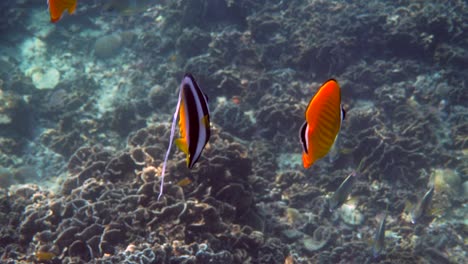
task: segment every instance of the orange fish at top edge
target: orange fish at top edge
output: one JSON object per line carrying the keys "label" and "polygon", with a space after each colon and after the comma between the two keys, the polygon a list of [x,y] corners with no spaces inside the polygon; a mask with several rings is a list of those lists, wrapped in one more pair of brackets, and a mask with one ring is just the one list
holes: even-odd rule
{"label": "orange fish at top edge", "polygon": [[309,103],[305,113],[305,118],[306,120],[300,129],[300,137],[303,149],[303,156],[302,156],[304,168],[309,168],[316,161],[324,157],[330,150],[336,139],[341,127],[341,123],[345,116],[345,112],[341,105],[341,94],[340,87],[337,81],[333,79],[330,79],[321,86]]}
{"label": "orange fish at top edge", "polygon": [[77,0],[48,0],[49,13],[50,13],[51,22],[55,23],[56,22],[60,19],[62,15],[65,10],[68,10],[68,13],[71,14],[75,11],[77,3]]}

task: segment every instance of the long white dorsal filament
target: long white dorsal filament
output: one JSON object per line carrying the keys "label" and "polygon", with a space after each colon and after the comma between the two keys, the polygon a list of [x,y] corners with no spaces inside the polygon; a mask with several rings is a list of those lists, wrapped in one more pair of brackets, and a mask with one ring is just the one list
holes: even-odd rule
{"label": "long white dorsal filament", "polygon": [[175,131],[175,127],[177,120],[181,103],[182,89],[180,89],[179,94],[179,96],[175,112],[173,116],[173,121],[171,127],[171,132],[170,136],[168,149],[167,149],[162,169],[160,185],[160,192],[158,196],[158,200],[159,200],[163,193],[163,188],[165,172],[166,167],[172,144],[174,137]]}

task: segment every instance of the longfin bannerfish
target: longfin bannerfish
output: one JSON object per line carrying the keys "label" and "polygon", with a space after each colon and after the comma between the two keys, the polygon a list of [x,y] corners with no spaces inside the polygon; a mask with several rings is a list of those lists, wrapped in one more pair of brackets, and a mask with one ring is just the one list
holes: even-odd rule
{"label": "longfin bannerfish", "polygon": [[195,80],[191,74],[186,74],[181,86],[181,105],[179,113],[179,120],[180,138],[176,140],[176,144],[186,155],[187,167],[192,168],[199,158],[210,136],[210,125],[208,104],[207,99],[195,81]]}
{"label": "longfin bannerfish", "polygon": [[336,139],[341,127],[341,123],[345,116],[345,112],[341,105],[341,94],[340,87],[337,81],[332,78],[324,83],[310,101],[305,112],[305,121],[300,130],[300,138],[303,149],[303,164],[305,168],[309,168],[313,163],[327,155]]}
{"label": "longfin bannerfish", "polygon": [[163,192],[164,175],[167,162],[175,132],[175,126],[179,116],[179,130],[180,138],[175,140],[176,145],[186,154],[186,162],[188,168],[192,168],[199,158],[210,137],[210,115],[207,96],[203,93],[193,77],[189,72],[184,77],[180,86],[179,96],[171,128],[171,132],[168,149],[163,164],[161,179],[160,192],[158,198],[159,199]]}
{"label": "longfin bannerfish", "polygon": [[77,3],[77,0],[49,0],[47,1],[50,15],[51,22],[55,23],[56,22],[61,18],[64,11],[68,9],[68,13],[71,14],[75,11]]}

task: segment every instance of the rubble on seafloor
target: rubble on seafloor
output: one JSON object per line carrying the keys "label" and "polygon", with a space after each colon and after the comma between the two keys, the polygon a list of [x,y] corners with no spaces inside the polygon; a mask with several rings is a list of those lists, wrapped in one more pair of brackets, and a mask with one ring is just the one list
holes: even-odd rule
{"label": "rubble on seafloor", "polygon": [[[380,1],[195,1],[167,1],[136,16],[105,15],[89,3],[80,3],[75,14],[65,17],[55,26],[51,26],[38,5],[30,9],[0,8],[5,21],[0,26],[0,32],[10,37],[0,40],[0,257],[2,263],[288,263],[435,263],[465,263],[466,259],[467,144],[468,126],[466,82],[466,4],[462,1],[401,1],[393,3]],[[212,136],[197,165],[189,172],[182,152],[173,151],[168,164],[164,195],[158,200],[161,168],[169,137],[171,116],[175,108],[180,78],[185,71],[192,72],[209,97],[212,114]],[[319,84],[331,77],[337,78],[342,86],[342,101],[347,112],[337,143],[337,151],[318,162],[308,171],[302,169],[297,132],[303,120],[304,110]],[[350,200],[331,213],[326,199],[354,169],[357,173]],[[411,224],[409,211],[431,184],[435,189],[431,213],[415,225]],[[388,204],[388,213],[385,251],[377,257],[372,256],[371,241]]]}

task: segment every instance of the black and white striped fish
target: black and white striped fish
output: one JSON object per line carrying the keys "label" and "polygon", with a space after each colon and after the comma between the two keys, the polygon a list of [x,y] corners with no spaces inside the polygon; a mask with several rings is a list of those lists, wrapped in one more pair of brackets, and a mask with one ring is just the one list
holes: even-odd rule
{"label": "black and white striped fish", "polygon": [[192,168],[199,158],[210,137],[210,114],[208,106],[208,100],[206,95],[202,91],[196,82],[194,78],[190,73],[186,73],[180,86],[179,97],[171,128],[171,132],[168,150],[167,150],[162,170],[160,192],[158,199],[160,198],[163,192],[164,175],[167,162],[175,132],[175,127],[178,116],[179,118],[179,127],[180,137],[175,142],[178,147],[186,154],[187,166],[188,168]]}
{"label": "black and white striped fish", "polygon": [[191,74],[186,74],[182,82],[179,100],[180,101],[179,120],[180,138],[175,141],[176,145],[187,155],[187,167],[190,168],[197,162],[210,136],[210,115],[206,96],[199,87]]}

